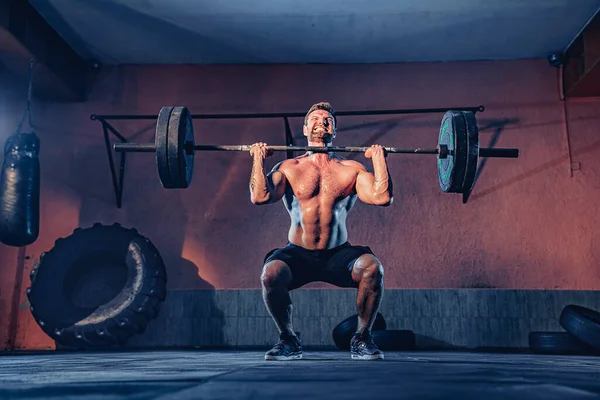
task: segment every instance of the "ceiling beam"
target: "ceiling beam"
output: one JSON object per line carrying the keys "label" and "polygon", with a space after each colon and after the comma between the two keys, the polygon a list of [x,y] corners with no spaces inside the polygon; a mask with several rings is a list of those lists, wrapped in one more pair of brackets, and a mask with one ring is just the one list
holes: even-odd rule
{"label": "ceiling beam", "polygon": [[595,97],[600,96],[600,13],[596,13],[579,35],[578,35],[565,52],[563,70],[563,78],[564,96],[573,98],[582,97]]}
{"label": "ceiling beam", "polygon": [[0,62],[16,75],[29,80],[30,60],[34,59],[32,95],[43,100],[66,102],[86,100],[91,88],[93,78],[97,71],[97,65],[82,59],[29,3],[27,0],[0,0]]}

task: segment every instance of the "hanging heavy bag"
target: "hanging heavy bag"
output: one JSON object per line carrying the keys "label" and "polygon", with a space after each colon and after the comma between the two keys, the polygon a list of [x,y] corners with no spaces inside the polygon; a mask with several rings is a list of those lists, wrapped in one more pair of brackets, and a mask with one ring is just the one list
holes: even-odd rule
{"label": "hanging heavy bag", "polygon": [[0,178],[0,241],[6,245],[19,247],[28,245],[36,241],[39,233],[40,183],[40,168],[39,157],[40,141],[35,133],[19,133],[11,135],[6,141],[4,148],[4,158]]}

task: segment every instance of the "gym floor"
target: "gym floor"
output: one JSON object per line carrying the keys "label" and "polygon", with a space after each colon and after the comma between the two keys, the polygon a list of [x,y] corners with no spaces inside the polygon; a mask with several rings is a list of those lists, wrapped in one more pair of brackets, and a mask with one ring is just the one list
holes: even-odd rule
{"label": "gym floor", "polygon": [[7,399],[190,399],[276,398],[296,399],[331,398],[416,399],[545,399],[583,399],[600,398],[600,358],[587,356],[569,356],[468,352],[386,352],[384,361],[353,361],[345,351],[324,351],[305,349],[303,360],[285,362],[263,361],[263,351],[210,351],[204,350],[158,351],[6,354],[0,355],[0,398]]}

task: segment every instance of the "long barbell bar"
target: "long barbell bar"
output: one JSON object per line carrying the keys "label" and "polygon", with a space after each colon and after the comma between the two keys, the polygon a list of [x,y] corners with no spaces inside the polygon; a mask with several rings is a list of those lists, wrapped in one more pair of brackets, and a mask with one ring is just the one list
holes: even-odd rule
{"label": "long barbell bar", "polygon": [[[321,153],[332,152],[365,152],[371,147],[343,147],[341,146],[333,147],[291,146],[275,145],[266,148],[275,151],[309,151]],[[418,154],[434,154],[439,156],[439,158],[446,158],[447,155],[452,155],[453,151],[448,149],[447,145],[442,145],[438,148],[407,148],[384,147],[387,153]],[[185,148],[187,152],[196,151],[249,151],[252,145],[198,145],[189,143]],[[518,158],[519,154],[519,149],[513,148],[479,148],[479,157],[504,158]],[[153,143],[115,143],[113,147],[116,152],[156,152],[156,145]]]}

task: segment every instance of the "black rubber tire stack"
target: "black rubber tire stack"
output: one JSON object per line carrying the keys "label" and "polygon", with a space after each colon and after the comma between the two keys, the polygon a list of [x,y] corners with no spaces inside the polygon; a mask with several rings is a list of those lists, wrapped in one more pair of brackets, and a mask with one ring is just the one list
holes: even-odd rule
{"label": "black rubber tire stack", "polygon": [[529,333],[529,347],[532,352],[539,354],[574,355],[580,354],[582,355],[589,354],[593,349],[589,346],[579,340],[568,332],[549,332],[533,331]]}
{"label": "black rubber tire stack", "polygon": [[529,347],[532,352],[540,354],[571,355],[600,355],[600,312],[578,305],[568,305],[563,308],[559,318],[559,323],[566,332],[543,332],[535,331],[529,333]]}
{"label": "black rubber tire stack", "polygon": [[[78,228],[70,236],[58,239],[51,250],[41,255],[38,265],[30,273],[31,285],[27,290],[31,313],[43,331],[60,345],[70,348],[84,349],[95,348],[109,348],[123,345],[133,336],[144,332],[150,320],[157,317],[160,305],[166,299],[166,286],[167,278],[165,266],[159,252],[149,239],[141,235],[134,229],[127,229],[118,224],[106,225],[98,223],[89,228]],[[93,265],[101,268],[105,265],[116,265],[127,270],[124,285],[118,294],[103,304],[90,306],[74,304],[67,290],[78,275]]]}

